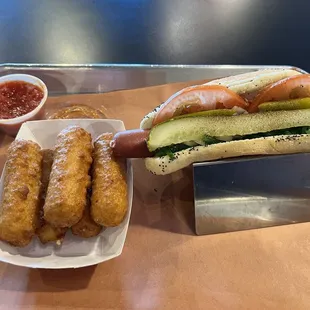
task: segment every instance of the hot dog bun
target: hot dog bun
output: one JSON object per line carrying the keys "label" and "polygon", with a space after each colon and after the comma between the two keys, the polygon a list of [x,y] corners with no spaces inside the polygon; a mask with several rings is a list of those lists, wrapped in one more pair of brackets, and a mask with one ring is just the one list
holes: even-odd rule
{"label": "hot dog bun", "polygon": [[152,127],[152,123],[157,113],[160,109],[163,104],[162,102],[159,106],[158,106],[153,110],[146,115],[142,120],[140,124],[140,129],[145,130],[150,129]]}
{"label": "hot dog bun", "polygon": [[300,153],[310,152],[310,135],[299,135],[297,136],[291,135],[285,136],[275,136],[246,140],[233,141],[206,146],[198,146],[175,153],[176,159],[172,161],[169,157],[170,156],[146,158],[145,161],[145,165],[148,170],[154,174],[159,175],[164,175],[172,173],[184,168],[194,163],[201,162],[212,161],[221,159],[245,156],[264,155],[274,155]]}
{"label": "hot dog bun", "polygon": [[[255,95],[258,91],[272,83],[276,82],[284,78],[296,75],[303,74],[295,70],[289,69],[266,69],[252,72],[224,78],[213,80],[203,85],[221,85],[226,87],[238,94],[245,97],[251,97],[251,95]],[[147,114],[140,122],[140,129],[146,130],[151,128],[153,120],[163,104],[163,103]]]}
{"label": "hot dog bun", "polygon": [[[272,155],[310,152],[310,108],[305,110],[280,111],[251,114],[245,114],[237,116],[192,117],[185,119],[173,120],[169,123],[160,126],[166,127],[168,133],[163,136],[163,131],[158,126],[151,134],[148,141],[149,148],[154,148],[159,149],[169,145],[171,140],[181,143],[188,141],[188,136],[193,136],[197,134],[202,136],[205,134],[209,137],[215,137],[222,140],[214,144],[202,145],[197,145],[183,149],[170,156],[167,153],[162,156],[149,157],[145,159],[145,164],[147,169],[154,174],[165,175],[181,169],[195,162],[211,161],[220,159],[244,156],[257,155]],[[303,128],[309,128],[309,130],[298,132],[307,132],[307,134],[295,134],[297,128]],[[175,133],[171,132],[167,126],[170,126],[179,132],[175,138]],[[225,137],[230,136],[232,140],[225,142],[221,136]],[[282,134],[284,129],[285,134]]]}
{"label": "hot dog bun", "polygon": [[288,69],[264,69],[266,70],[261,70],[229,77],[213,80],[204,85],[220,85],[225,86],[237,93],[241,95],[249,93],[256,92],[270,84],[278,81],[284,78],[302,74],[296,70]]}

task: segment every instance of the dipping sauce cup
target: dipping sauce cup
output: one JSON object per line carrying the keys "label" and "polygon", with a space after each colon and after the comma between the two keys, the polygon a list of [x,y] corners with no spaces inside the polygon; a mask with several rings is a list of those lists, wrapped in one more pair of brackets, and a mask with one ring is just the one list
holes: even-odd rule
{"label": "dipping sauce cup", "polygon": [[44,117],[44,107],[48,94],[47,88],[43,81],[34,76],[25,74],[12,74],[0,77],[0,130],[12,136],[15,136],[24,122],[41,119]]}

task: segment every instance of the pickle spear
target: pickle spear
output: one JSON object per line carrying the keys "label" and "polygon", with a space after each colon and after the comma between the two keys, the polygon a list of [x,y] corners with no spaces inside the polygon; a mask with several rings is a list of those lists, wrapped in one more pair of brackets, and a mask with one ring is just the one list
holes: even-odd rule
{"label": "pickle spear", "polygon": [[268,102],[263,103],[258,106],[259,111],[265,112],[268,111],[292,110],[306,109],[310,109],[310,97],[305,97],[307,98],[291,99],[282,101]]}
{"label": "pickle spear", "polygon": [[310,108],[305,110],[277,111],[277,113],[270,111],[262,113],[255,113],[243,114],[235,117],[227,116],[204,116],[190,117],[165,121],[155,126],[151,129],[147,140],[147,146],[150,152],[152,152],[163,147],[191,141],[199,141],[203,139],[205,135],[219,139],[222,137],[241,136],[262,133],[277,130],[293,128],[297,127],[310,126]]}

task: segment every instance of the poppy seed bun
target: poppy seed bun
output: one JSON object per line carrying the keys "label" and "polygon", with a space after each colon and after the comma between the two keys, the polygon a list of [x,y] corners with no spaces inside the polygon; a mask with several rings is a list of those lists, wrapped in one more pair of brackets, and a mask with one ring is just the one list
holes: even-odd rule
{"label": "poppy seed bun", "polygon": [[[218,137],[225,136],[238,137],[238,139],[204,146],[202,145],[196,146],[174,153],[172,159],[168,155],[159,157],[150,157],[145,159],[146,168],[154,174],[168,174],[181,169],[195,162],[200,162],[211,161],[219,159],[255,155],[271,155],[310,152],[310,134],[296,134],[268,136],[249,139],[248,135],[264,133],[279,130],[301,127],[306,127],[310,126],[310,109],[303,110],[279,111],[266,112],[254,114],[245,114],[237,116],[221,116],[199,117],[191,117],[173,120],[154,127],[150,132],[148,142],[148,147],[154,150],[170,145],[192,141],[198,139],[203,139],[204,134],[211,137]],[[168,128],[175,128],[175,133]]]}
{"label": "poppy seed bun", "polygon": [[235,92],[240,95],[246,94],[247,93],[256,92],[269,85],[280,80],[288,77],[295,76],[301,74],[300,72],[294,70],[288,69],[264,69],[266,70],[261,70],[228,77],[210,81],[210,82],[203,84],[206,85],[220,85],[228,87],[231,90]]}
{"label": "poppy seed bun", "polygon": [[195,162],[203,162],[235,157],[259,155],[272,155],[289,154],[310,152],[310,135],[305,134],[303,135],[285,135],[260,138],[247,140],[238,140],[229,142],[214,144],[207,146],[200,146],[194,147],[175,153],[176,159],[171,160],[169,156],[148,158],[145,159],[145,165],[148,170],[154,174],[159,175],[166,175],[177,171],[190,165]]}
{"label": "poppy seed bun", "polygon": [[[256,71],[214,80],[204,84],[205,85],[220,85],[225,86],[231,90],[242,96],[243,95],[250,97],[250,95],[258,92],[258,91],[272,83],[276,82],[284,78],[292,76],[302,74],[299,72],[294,70],[288,69],[266,69]],[[152,128],[152,123],[155,117],[163,103],[157,107],[143,118],[140,123],[140,129],[146,130]]]}

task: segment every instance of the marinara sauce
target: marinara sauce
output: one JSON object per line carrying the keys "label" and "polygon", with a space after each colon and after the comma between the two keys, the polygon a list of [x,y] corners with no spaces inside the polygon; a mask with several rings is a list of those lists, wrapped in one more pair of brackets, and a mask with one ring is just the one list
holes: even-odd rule
{"label": "marinara sauce", "polygon": [[0,83],[0,119],[9,119],[19,117],[28,113],[35,109],[39,105],[41,101],[44,96],[43,90],[39,87],[33,84],[22,81],[7,81],[9,82]]}

